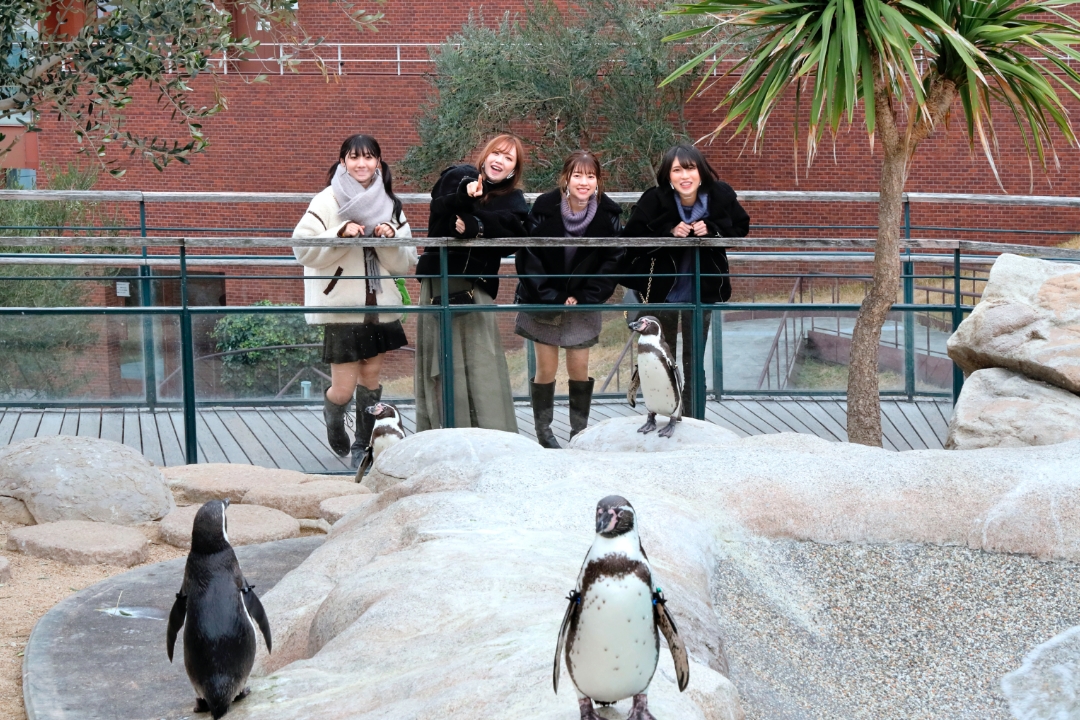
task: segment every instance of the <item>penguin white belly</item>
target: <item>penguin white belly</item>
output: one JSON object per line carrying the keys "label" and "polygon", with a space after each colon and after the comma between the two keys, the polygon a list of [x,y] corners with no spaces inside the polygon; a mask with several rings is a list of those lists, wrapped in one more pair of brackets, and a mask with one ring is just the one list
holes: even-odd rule
{"label": "penguin white belly", "polygon": [[655,413],[669,417],[678,407],[680,399],[669,375],[669,370],[662,359],[652,353],[644,352],[638,355],[638,370],[642,393],[648,410]]}
{"label": "penguin white belly", "polygon": [[373,439],[372,444],[373,460],[377,460],[381,453],[401,439],[392,434],[382,434]]}
{"label": "penguin white belly", "polygon": [[599,702],[615,702],[645,691],[650,683],[658,662],[658,639],[654,622],[651,590],[638,576],[630,574],[620,577],[606,577],[592,584],[582,600],[582,607],[568,656],[570,675],[579,692]]}

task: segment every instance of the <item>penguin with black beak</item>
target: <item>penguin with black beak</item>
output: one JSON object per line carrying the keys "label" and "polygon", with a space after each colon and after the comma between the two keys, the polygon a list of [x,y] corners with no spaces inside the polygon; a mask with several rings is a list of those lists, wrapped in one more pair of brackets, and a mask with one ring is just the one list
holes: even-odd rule
{"label": "penguin with black beak", "polygon": [[370,442],[366,449],[355,477],[355,482],[361,482],[363,478],[382,452],[405,437],[405,431],[401,419],[400,414],[393,405],[381,402],[366,408],[365,412],[375,417],[375,423],[372,430]]}
{"label": "penguin with black beak", "polygon": [[167,653],[171,663],[178,631],[184,627],[184,659],[186,671],[197,696],[195,713],[208,712],[216,720],[227,713],[232,702],[241,700],[250,693],[246,685],[255,658],[257,627],[262,634],[269,652],[272,648],[270,625],[253,587],[246,582],[227,534],[226,512],[229,500],[215,500],[206,503],[198,510],[193,525],[191,548],[185,568],[183,583],[170,613],[167,631]]}
{"label": "penguin with black beak", "polygon": [[670,347],[664,339],[659,321],[654,316],[645,316],[628,325],[630,330],[639,334],[637,360],[626,397],[631,407],[636,407],[636,397],[639,387],[643,395],[648,414],[647,422],[637,430],[646,434],[656,429],[656,414],[669,417],[669,423],[658,432],[659,436],[670,438],[674,432],[676,424],[682,420],[682,399],[683,379],[678,365]]}
{"label": "penguin with black beak", "polygon": [[663,633],[673,657],[679,689],[684,691],[689,681],[688,656],[660,588],[655,586],[650,563],[643,549],[636,525],[635,511],[629,501],[617,494],[600,499],[596,509],[596,535],[580,571],[576,586],[567,598],[569,602],[560,630],[554,663],[553,682],[556,694],[564,653],[570,676],[577,690],[581,720],[600,720],[593,705],[593,701],[606,705],[628,698],[634,698],[627,720],[655,720],[647,706],[647,692],[659,661],[659,633]]}

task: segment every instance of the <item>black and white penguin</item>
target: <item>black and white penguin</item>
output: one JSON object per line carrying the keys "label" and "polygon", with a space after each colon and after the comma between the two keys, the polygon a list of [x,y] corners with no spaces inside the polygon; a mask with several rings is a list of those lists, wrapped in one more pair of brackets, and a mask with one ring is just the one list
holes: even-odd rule
{"label": "black and white penguin", "polygon": [[553,681],[556,694],[564,651],[570,676],[577,690],[581,720],[599,720],[592,703],[609,704],[632,697],[634,702],[626,720],[655,720],[647,707],[647,691],[659,660],[659,632],[663,633],[673,657],[680,691],[685,690],[689,681],[689,666],[685,648],[665,604],[660,588],[654,586],[651,568],[638,535],[634,508],[624,497],[613,495],[601,499],[596,508],[596,536],[580,571],[576,587],[567,598],[569,602],[560,631],[554,665]]}
{"label": "black and white penguin", "polygon": [[656,429],[655,418],[657,414],[669,417],[669,423],[657,433],[664,437],[672,437],[676,424],[682,420],[682,399],[683,379],[677,362],[669,346],[664,339],[659,321],[654,316],[645,316],[628,325],[633,332],[639,333],[637,361],[626,397],[631,407],[636,407],[636,395],[640,387],[648,413],[647,421],[637,432],[648,433]]}
{"label": "black and white penguin", "polygon": [[246,582],[227,534],[226,510],[229,500],[206,502],[197,512],[193,525],[191,548],[186,564],[183,584],[170,613],[167,632],[167,652],[171,663],[177,633],[184,626],[184,658],[186,671],[197,696],[195,712],[209,712],[215,720],[227,713],[232,702],[243,699],[249,692],[246,685],[256,652],[256,623],[270,651],[272,646],[269,622],[253,587]]}
{"label": "black and white penguin", "polygon": [[400,415],[395,406],[381,402],[366,408],[365,412],[375,417],[375,423],[373,427],[369,444],[362,459],[355,478],[356,482],[360,482],[369,469],[382,452],[405,437],[405,432]]}

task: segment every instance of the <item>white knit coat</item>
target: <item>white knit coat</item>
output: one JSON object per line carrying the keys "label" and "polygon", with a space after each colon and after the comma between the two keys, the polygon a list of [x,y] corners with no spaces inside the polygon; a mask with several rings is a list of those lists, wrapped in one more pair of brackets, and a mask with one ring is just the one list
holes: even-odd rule
{"label": "white knit coat", "polygon": [[[326,291],[333,281],[328,277],[313,278],[309,276],[333,276],[340,267],[342,276],[361,276],[366,274],[363,237],[340,239],[349,245],[328,247],[293,247],[294,255],[305,268],[305,305],[320,307],[365,306],[367,288],[365,279],[339,279],[328,293]],[[293,232],[293,238],[335,238],[348,221],[338,216],[338,205],[331,187],[327,187],[314,197]],[[416,246],[374,247],[379,261],[381,276],[404,275],[418,263]],[[307,324],[364,323],[364,315],[347,313],[306,313]],[[381,292],[376,294],[378,306],[400,306],[402,298],[393,279],[381,280]],[[388,224],[395,229],[395,238],[412,238],[411,230],[402,213],[400,225],[389,219]],[[386,323],[400,319],[400,313],[379,313],[379,322]]]}

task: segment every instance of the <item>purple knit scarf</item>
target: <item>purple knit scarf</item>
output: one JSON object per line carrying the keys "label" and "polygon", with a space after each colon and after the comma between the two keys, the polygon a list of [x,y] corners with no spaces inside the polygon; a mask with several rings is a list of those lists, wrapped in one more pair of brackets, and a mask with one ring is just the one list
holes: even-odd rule
{"label": "purple knit scarf", "polygon": [[578,213],[574,213],[571,209],[567,197],[563,197],[560,207],[566,236],[571,237],[579,237],[583,236],[587,228],[594,218],[598,208],[597,194],[593,194],[589,200],[585,209]]}

